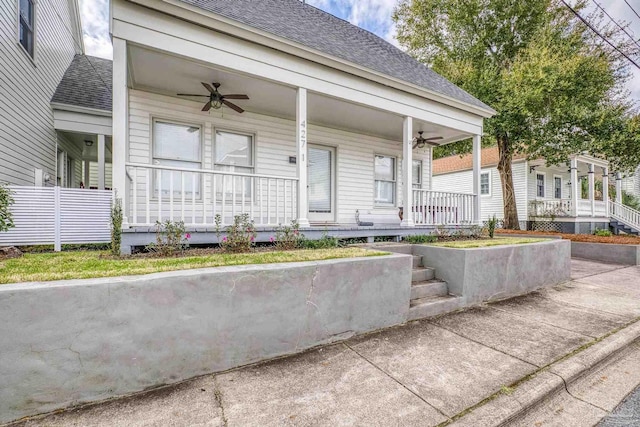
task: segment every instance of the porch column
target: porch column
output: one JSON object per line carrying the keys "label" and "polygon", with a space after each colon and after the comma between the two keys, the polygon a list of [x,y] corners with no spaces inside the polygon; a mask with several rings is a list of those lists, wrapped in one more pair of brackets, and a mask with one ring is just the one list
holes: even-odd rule
{"label": "porch column", "polygon": [[608,195],[609,190],[608,185],[609,187],[608,172],[608,168],[604,166],[603,170],[602,179],[602,190],[603,200],[605,207],[605,216],[609,218],[609,203],[608,205],[609,193]]}
{"label": "porch column", "polygon": [[84,160],[84,171],[83,182],[86,189],[90,189],[90,161],[88,160]]}
{"label": "porch column", "polygon": [[403,218],[401,222],[401,227],[413,227],[415,226],[413,214],[412,161],[413,141],[413,130],[412,117],[404,117],[403,126],[403,182],[402,193],[403,191]]}
{"label": "porch column", "polygon": [[128,110],[127,45],[125,40],[113,37],[112,41],[113,49],[113,87],[112,120],[113,133],[112,144],[112,186],[114,191],[114,195],[121,199],[123,214],[123,228],[128,228],[128,200],[126,192],[127,182],[126,168],[128,132]]}
{"label": "porch column", "polygon": [[297,220],[300,227],[310,227],[308,216],[308,174],[307,169],[308,165],[307,152],[307,131],[308,127],[307,118],[307,90],[304,88],[298,88],[296,102],[296,135],[297,157],[296,166],[297,164],[298,190],[298,198],[297,203],[298,211]]}
{"label": "porch column", "polygon": [[591,217],[595,216],[595,176],[594,165],[590,163],[588,166],[588,197],[590,201],[591,207]]}
{"label": "porch column", "polygon": [[481,135],[473,135],[473,184],[474,204],[473,208],[474,218],[474,224],[481,224],[481,199],[480,195],[481,189],[480,190],[481,174]]}
{"label": "porch column", "polygon": [[620,172],[616,172],[616,198],[615,202],[619,204],[622,204],[622,177]]}
{"label": "porch column", "polygon": [[571,214],[574,218],[578,216],[579,192],[578,167],[578,162],[577,158],[571,158],[570,162],[571,184]]}
{"label": "porch column", "polygon": [[104,190],[105,188],[105,135],[98,135],[97,139],[98,143],[97,150],[98,148],[98,190]]}

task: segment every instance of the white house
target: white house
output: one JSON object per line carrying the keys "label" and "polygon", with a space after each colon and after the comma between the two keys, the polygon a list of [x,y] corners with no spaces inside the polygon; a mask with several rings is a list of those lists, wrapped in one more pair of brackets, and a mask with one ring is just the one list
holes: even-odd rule
{"label": "white house", "polygon": [[[547,166],[544,159],[527,160],[526,156],[516,155],[513,160],[512,170],[517,210],[521,229],[546,229],[571,233],[590,233],[596,228],[608,228],[613,211],[608,196],[609,166],[607,161],[586,155],[578,155],[571,157],[570,164]],[[481,209],[481,220],[485,221],[495,215],[499,219],[504,217],[504,209],[501,179],[497,167],[499,149],[495,146],[482,149],[482,166],[480,179]],[[457,155],[434,160],[432,190],[460,192],[471,191],[471,155],[459,156]],[[603,181],[603,191],[595,191],[595,181]],[[583,196],[581,180],[587,181],[588,191]],[[616,182],[617,188],[622,188],[622,178],[617,174]]]}
{"label": "white house", "polygon": [[[216,214],[227,224],[239,213],[247,213],[259,227],[268,228],[295,219],[310,232],[327,228],[346,235],[398,234],[398,230],[437,224],[471,224],[479,220],[480,140],[483,120],[495,111],[398,49],[369,32],[297,0],[242,0],[192,1],[112,0],[111,25],[113,44],[113,186],[122,197],[126,217],[124,245],[148,244],[150,227],[158,220],[182,220],[196,233],[193,242],[209,241]],[[475,142],[476,183],[464,194],[431,192],[431,144],[445,144],[472,137]],[[400,223],[399,207],[407,214]],[[373,232],[376,227],[397,230]],[[357,227],[370,222],[374,227]]]}
{"label": "white house", "polygon": [[625,175],[622,180],[622,189],[640,200],[640,165],[633,172]]}

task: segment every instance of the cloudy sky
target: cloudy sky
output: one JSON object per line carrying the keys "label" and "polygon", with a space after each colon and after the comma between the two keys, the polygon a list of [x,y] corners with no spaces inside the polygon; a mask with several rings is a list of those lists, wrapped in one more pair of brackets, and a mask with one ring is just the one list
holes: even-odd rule
{"label": "cloudy sky", "polygon": [[[397,0],[307,0],[308,3],[349,21],[376,34],[392,43],[397,44],[395,40],[395,27],[391,18],[392,13]],[[108,31],[108,0],[80,0],[80,5],[83,22],[85,48],[87,54],[111,59],[112,54]],[[616,21],[621,22],[627,21],[631,23],[629,30],[636,40],[640,40],[640,19],[623,0],[596,0]],[[634,76],[628,85],[634,99],[640,103],[640,69],[632,67]],[[630,4],[634,5],[635,10],[640,14],[640,5],[637,0],[628,0]],[[640,64],[640,48],[638,48],[633,57],[636,63]],[[591,7],[595,8],[592,0]]]}

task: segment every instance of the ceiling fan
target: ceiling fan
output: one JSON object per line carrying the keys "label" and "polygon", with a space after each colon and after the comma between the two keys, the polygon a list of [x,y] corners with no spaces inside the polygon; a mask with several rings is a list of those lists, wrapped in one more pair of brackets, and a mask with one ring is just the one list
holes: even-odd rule
{"label": "ceiling fan", "polygon": [[249,100],[249,96],[242,94],[233,94],[223,95],[219,93],[218,89],[222,84],[213,82],[210,86],[210,84],[203,82],[200,83],[210,92],[208,95],[192,94],[177,94],[178,96],[201,97],[209,98],[209,100],[202,109],[202,111],[208,111],[212,108],[217,109],[221,108],[223,104],[236,111],[239,113],[243,113],[244,109],[226,100],[230,99]]}
{"label": "ceiling fan", "polygon": [[418,148],[422,148],[426,145],[425,144],[433,146],[438,146],[440,145],[434,142],[434,141],[443,139],[444,138],[439,136],[437,137],[424,138],[423,135],[422,137],[423,131],[419,131],[418,133],[418,137],[414,138],[414,142],[413,149]]}

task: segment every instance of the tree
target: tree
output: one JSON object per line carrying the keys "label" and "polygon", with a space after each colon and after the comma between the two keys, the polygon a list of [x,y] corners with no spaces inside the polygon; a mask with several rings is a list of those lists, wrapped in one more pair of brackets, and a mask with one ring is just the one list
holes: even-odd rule
{"label": "tree", "polygon": [[[548,164],[566,162],[571,154],[584,151],[612,156],[621,163],[621,156],[614,156],[616,144],[623,142],[637,153],[624,159],[624,163],[640,162],[640,139],[629,137],[630,128],[628,113],[630,105],[620,87],[628,77],[628,70],[621,64],[618,52],[597,41],[596,36],[562,4],[552,0],[401,0],[393,16],[398,28],[398,41],[414,56],[495,109],[497,114],[484,122],[483,145],[497,145],[499,150],[499,169],[504,199],[504,223],[506,228],[519,229],[511,167],[514,153],[525,153],[528,158],[545,158]],[[471,151],[470,141],[444,148],[445,152],[462,154]],[[616,37],[617,32],[603,25],[601,17],[593,15],[608,37]],[[580,2],[574,9],[584,10],[584,2]]]}
{"label": "tree", "polygon": [[0,232],[5,232],[14,227],[13,217],[10,208],[13,204],[14,200],[12,196],[12,192],[7,185],[0,183]]}

